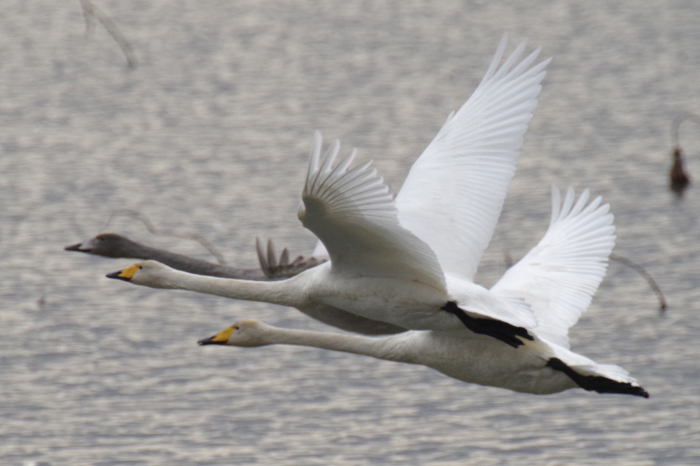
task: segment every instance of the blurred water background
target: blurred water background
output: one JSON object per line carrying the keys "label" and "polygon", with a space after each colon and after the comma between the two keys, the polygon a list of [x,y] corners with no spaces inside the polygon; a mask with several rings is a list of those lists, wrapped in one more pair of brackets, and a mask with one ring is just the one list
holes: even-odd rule
{"label": "blurred water background", "polygon": [[[700,192],[695,186],[678,202],[667,189],[672,118],[680,112],[700,112],[700,4],[694,1],[409,1],[93,0],[113,19],[131,43],[139,65],[130,71],[116,44],[98,23],[87,37],[80,1],[0,0],[0,463],[4,465],[210,465],[214,464],[315,465],[698,464],[700,460],[700,291],[698,227]],[[279,346],[255,349],[197,347],[195,343],[239,319],[253,318],[284,327],[325,329],[293,309],[174,291],[151,290],[109,280],[103,276],[133,263],[65,252],[62,248],[105,231],[213,261],[196,242],[151,236],[137,220],[119,216],[105,229],[107,218],[120,208],[141,211],[160,228],[206,236],[233,265],[255,266],[254,237],[271,238],[296,254],[309,254],[315,241],[295,217],[313,130],[359,148],[359,160],[373,159],[394,192],[450,112],[462,104],[482,78],[504,30],[511,34],[511,46],[525,38],[553,59],[499,225],[479,273],[480,284],[493,284],[505,269],[503,256],[522,257],[544,234],[550,215],[549,185],[590,189],[611,203],[618,231],[616,252],[645,266],[668,296],[669,312],[661,318],[654,294],[635,272],[614,262],[591,307],[572,331],[572,349],[602,363],[621,364],[652,394],[650,400],[574,391],[542,397],[459,383],[429,369],[312,349]],[[689,122],[679,132],[693,175],[700,180],[700,131]]]}

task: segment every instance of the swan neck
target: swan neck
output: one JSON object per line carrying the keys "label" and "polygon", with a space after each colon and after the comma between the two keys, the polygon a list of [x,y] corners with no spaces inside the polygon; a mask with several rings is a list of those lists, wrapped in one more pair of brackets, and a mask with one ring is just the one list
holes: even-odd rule
{"label": "swan neck", "polygon": [[319,332],[287,329],[271,328],[265,338],[265,344],[284,344],[298,346],[303,346],[368,356],[391,361],[413,363],[413,359],[409,353],[407,345],[401,344],[408,339],[409,335],[403,334],[384,337],[373,337],[335,333]]}
{"label": "swan neck", "polygon": [[239,269],[221,265],[164,250],[158,249],[138,243],[132,242],[128,250],[132,254],[130,257],[146,260],[154,260],[164,264],[174,269],[194,274],[228,278],[256,280],[262,280],[266,278],[261,269]]}
{"label": "swan neck", "polygon": [[168,287],[172,288],[192,291],[247,301],[264,302],[296,307],[302,306],[306,302],[296,287],[287,285],[288,280],[276,281],[256,281],[214,277],[197,275],[173,270],[169,275]]}

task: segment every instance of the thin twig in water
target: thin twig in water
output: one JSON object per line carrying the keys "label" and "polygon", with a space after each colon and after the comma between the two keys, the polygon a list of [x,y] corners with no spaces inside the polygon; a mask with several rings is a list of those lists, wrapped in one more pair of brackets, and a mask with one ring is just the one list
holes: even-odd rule
{"label": "thin twig in water", "polygon": [[80,0],[82,7],[86,23],[86,34],[92,30],[90,18],[94,18],[99,21],[119,46],[126,58],[128,67],[132,69],[136,67],[137,63],[136,57],[130,44],[126,38],[121,32],[115,23],[101,10],[90,2],[90,0]]}
{"label": "thin twig in water", "polygon": [[660,288],[648,272],[640,265],[624,257],[615,254],[611,254],[610,259],[614,260],[634,270],[644,278],[657,295],[660,306],[659,310],[663,315],[667,309],[667,304],[664,296]]}
{"label": "thin twig in water", "polygon": [[175,237],[180,238],[191,239],[197,241],[213,255],[221,265],[225,265],[226,262],[222,254],[207,240],[203,237],[195,234],[177,233],[160,230],[155,227],[147,216],[136,211],[130,210],[120,210],[112,213],[102,230],[106,230],[112,220],[116,216],[127,216],[141,221],[150,233],[157,236]]}
{"label": "thin twig in water", "polygon": [[700,116],[692,113],[685,113],[675,117],[672,122],[671,129],[671,133],[672,139],[674,143],[674,147],[679,147],[679,128],[682,123],[687,120],[690,120],[700,125]]}

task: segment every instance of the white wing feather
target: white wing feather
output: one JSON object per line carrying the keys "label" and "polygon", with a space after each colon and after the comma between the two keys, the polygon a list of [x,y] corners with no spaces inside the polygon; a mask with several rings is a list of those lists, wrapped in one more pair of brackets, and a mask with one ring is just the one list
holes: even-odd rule
{"label": "white wing feather", "polygon": [[336,166],[335,162],[340,146],[337,140],[321,159],[322,138],[318,130],[314,137],[305,186],[298,215],[304,226],[310,230],[322,241],[330,256],[333,273],[355,276],[401,278],[420,282],[441,290],[445,290],[445,279],[435,255],[429,246],[399,224],[395,204],[387,186],[368,162],[348,170],[354,158],[356,151],[345,157]]}
{"label": "white wing feather", "polygon": [[429,245],[436,254],[443,271],[462,279],[472,281],[480,258],[489,243],[502,208],[527,126],[537,102],[536,98],[541,88],[540,83],[545,75],[544,68],[551,60],[546,60],[528,69],[538,56],[539,48],[517,64],[527,43],[521,44],[499,68],[508,37],[504,35],[486,75],[471,97],[454,116],[450,116],[438,134],[413,166],[396,200],[401,224]]}
{"label": "white wing feather", "polygon": [[600,196],[586,206],[589,196],[588,190],[584,190],[576,203],[574,191],[569,187],[562,205],[558,188],[552,187],[552,215],[550,225],[542,240],[521,260],[506,272],[490,291],[501,297],[520,298],[529,304],[539,323],[534,333],[546,340],[568,349],[568,329],[576,323],[581,315],[587,308],[606,272],[607,262],[615,243],[613,215],[609,213],[609,204],[602,205]]}

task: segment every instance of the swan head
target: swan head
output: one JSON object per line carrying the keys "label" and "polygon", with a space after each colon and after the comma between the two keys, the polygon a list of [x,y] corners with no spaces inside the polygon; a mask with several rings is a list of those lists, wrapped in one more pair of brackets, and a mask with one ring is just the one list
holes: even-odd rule
{"label": "swan head", "polygon": [[213,336],[196,342],[201,346],[206,345],[218,345],[244,347],[251,347],[264,346],[270,344],[266,339],[268,326],[260,322],[251,320],[240,321],[230,326]]}
{"label": "swan head", "polygon": [[135,264],[122,270],[112,273],[106,275],[106,277],[126,281],[135,284],[155,288],[177,288],[170,282],[170,272],[174,271],[169,267],[156,261],[149,260],[141,262]]}
{"label": "swan head", "polygon": [[74,251],[114,258],[128,257],[128,251],[133,242],[127,238],[113,233],[105,233],[89,239],[80,243],[65,247],[64,250],[69,251]]}

